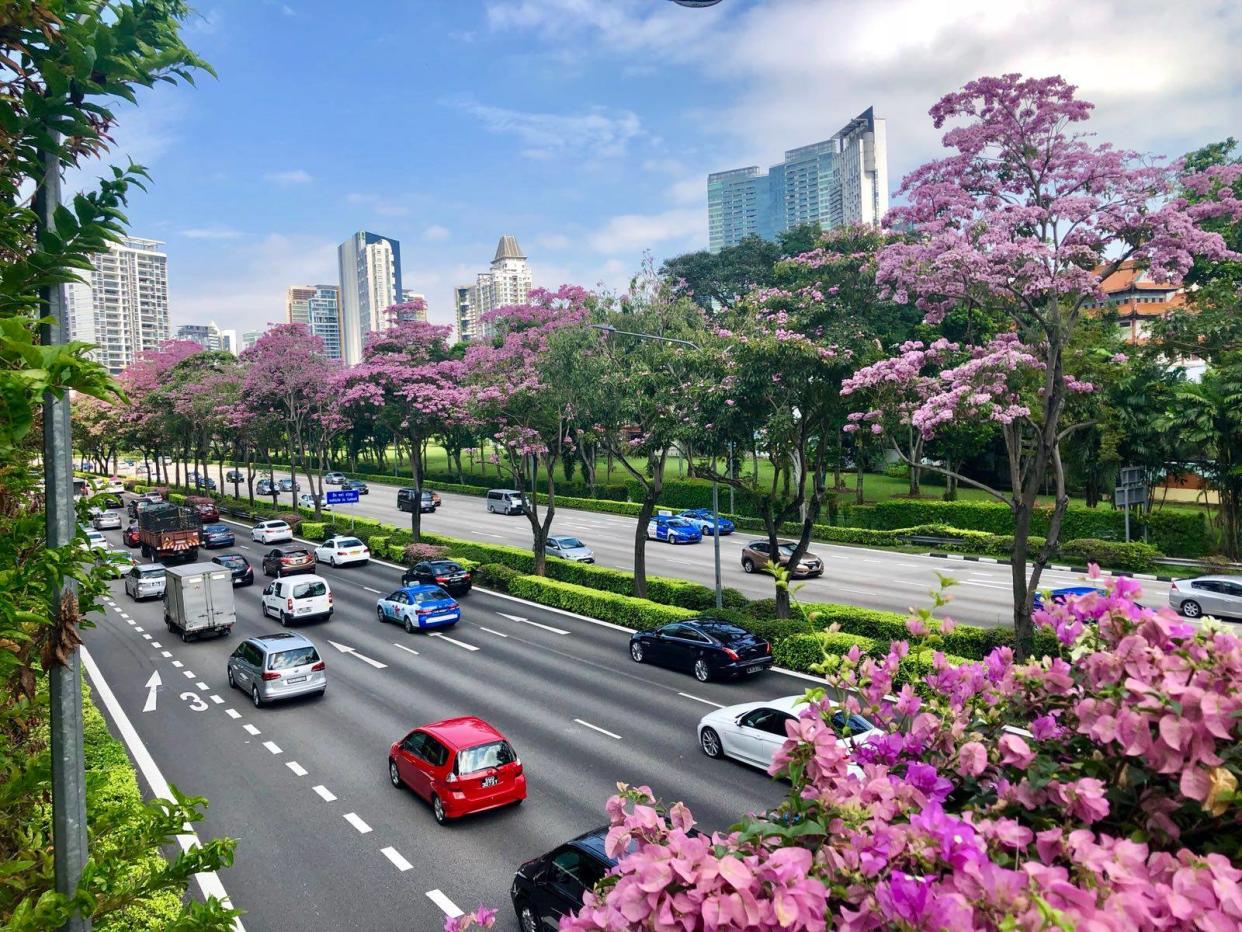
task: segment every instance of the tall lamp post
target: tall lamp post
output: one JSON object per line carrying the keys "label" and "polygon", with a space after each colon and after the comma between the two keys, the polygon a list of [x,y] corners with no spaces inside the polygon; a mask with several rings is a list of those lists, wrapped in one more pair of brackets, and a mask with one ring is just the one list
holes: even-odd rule
{"label": "tall lamp post", "polygon": [[[719,609],[723,607],[723,595],[720,550],[720,523],[718,505],[718,483],[714,476],[715,471],[713,468],[712,489],[713,538],[715,591],[714,598],[715,607]],[[592,328],[601,331],[607,338],[616,335],[628,336],[640,339],[679,345],[699,350],[700,346],[692,341],[639,332],[621,330],[609,324],[588,324]]]}

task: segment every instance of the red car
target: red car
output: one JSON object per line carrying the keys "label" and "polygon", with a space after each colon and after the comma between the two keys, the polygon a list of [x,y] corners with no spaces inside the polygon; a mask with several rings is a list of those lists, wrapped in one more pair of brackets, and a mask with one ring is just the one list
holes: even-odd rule
{"label": "red car", "polygon": [[135,548],[140,546],[139,527],[137,523],[133,522],[127,526],[123,533],[123,539],[126,546]]}
{"label": "red car", "polygon": [[442,825],[451,819],[511,804],[520,804],[526,797],[526,780],[521,762],[505,737],[485,721],[473,716],[463,716],[425,725],[415,729],[391,746],[389,756],[389,776],[394,787],[406,786],[430,803],[437,822]]}
{"label": "red car", "polygon": [[219,521],[220,516],[218,507],[212,499],[202,496],[187,496],[185,501],[187,505],[195,509],[203,523]]}

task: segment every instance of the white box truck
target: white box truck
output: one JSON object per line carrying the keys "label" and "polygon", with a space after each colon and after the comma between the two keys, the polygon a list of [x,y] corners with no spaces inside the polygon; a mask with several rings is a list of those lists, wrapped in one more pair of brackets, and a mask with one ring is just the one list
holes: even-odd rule
{"label": "white box truck", "polygon": [[211,562],[198,562],[184,565],[167,567],[164,603],[165,622],[170,632],[179,633],[183,642],[209,635],[224,636],[230,632],[236,619],[231,571],[227,568]]}

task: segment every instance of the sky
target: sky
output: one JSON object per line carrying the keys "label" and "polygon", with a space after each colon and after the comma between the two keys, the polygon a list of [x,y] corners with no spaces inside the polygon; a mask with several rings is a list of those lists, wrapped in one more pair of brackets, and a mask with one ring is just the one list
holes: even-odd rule
{"label": "sky", "polygon": [[927,111],[938,97],[985,73],[1062,74],[1098,107],[1090,126],[1102,140],[1146,153],[1175,155],[1242,130],[1242,4],[1231,0],[986,0],[724,0],[713,8],[691,9],[660,0],[200,0],[185,38],[218,72],[190,86],[160,86],[122,112],[112,162],[130,158],[149,167],[154,183],[130,202],[131,233],[167,242],[173,325],[208,322],[245,331],[283,319],[287,286],[337,282],[336,245],[364,228],[401,241],[403,286],[426,294],[434,322],[452,322],[452,289],[486,268],[501,234],[514,234],[528,255],[536,285],[554,288],[565,282],[623,290],[648,251],[657,260],[706,246],[706,173],[781,160],[783,150],[826,138],[869,105],[887,122],[890,185],[941,150]]}

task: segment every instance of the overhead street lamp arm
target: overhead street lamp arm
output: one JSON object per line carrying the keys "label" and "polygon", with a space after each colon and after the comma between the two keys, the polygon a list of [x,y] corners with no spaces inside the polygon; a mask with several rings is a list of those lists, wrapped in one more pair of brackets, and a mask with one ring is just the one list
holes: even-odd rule
{"label": "overhead street lamp arm", "polygon": [[702,348],[692,341],[639,332],[634,332],[621,330],[609,324],[598,324],[590,323],[589,327],[601,331],[605,336],[620,335],[687,346],[697,350]]}

